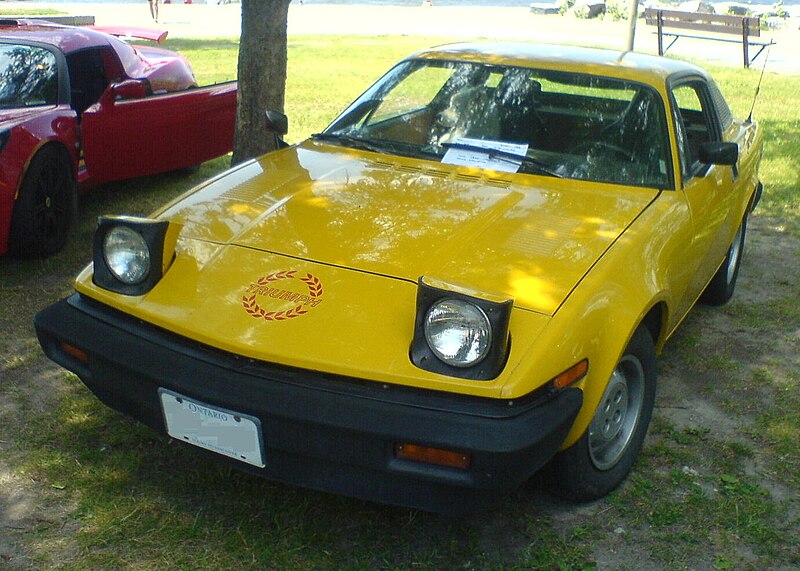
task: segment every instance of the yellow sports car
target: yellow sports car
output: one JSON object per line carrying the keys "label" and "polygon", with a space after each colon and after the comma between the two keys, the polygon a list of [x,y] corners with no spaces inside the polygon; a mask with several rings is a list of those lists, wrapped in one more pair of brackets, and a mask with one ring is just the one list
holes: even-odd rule
{"label": "yellow sports car", "polygon": [[[720,305],[732,296],[742,255],[747,218],[761,195],[758,168],[764,139],[755,121],[735,119],[713,79],[692,64],[638,54],[558,46],[478,43],[447,45],[420,52],[400,62],[345,110],[327,129],[303,142],[240,165],[194,189],[146,219],[112,216],[99,219],[92,262],[77,278],[75,294],[39,312],[35,326],[47,356],[77,374],[103,402],[159,430],[263,477],[341,494],[452,514],[480,508],[544,468],[555,493],[577,500],[599,498],[624,481],[642,445],[655,403],[656,355],[698,298]],[[285,135],[286,117],[267,113],[272,128]]]}

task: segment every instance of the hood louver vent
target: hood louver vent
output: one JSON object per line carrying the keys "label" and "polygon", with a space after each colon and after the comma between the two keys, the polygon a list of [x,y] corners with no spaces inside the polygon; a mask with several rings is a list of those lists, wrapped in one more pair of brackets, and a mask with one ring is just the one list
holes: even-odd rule
{"label": "hood louver vent", "polygon": [[431,168],[421,168],[384,161],[375,160],[371,162],[375,167],[395,170],[399,172],[408,173],[419,174],[441,179],[451,178],[451,179],[475,183],[482,183],[501,188],[506,189],[511,186],[511,180],[460,173],[453,173],[443,170]]}

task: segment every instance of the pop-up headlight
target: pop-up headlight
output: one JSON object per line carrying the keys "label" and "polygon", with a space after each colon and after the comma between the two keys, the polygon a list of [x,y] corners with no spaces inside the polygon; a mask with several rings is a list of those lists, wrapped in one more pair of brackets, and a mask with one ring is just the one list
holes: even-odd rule
{"label": "pop-up headlight", "polygon": [[427,344],[436,356],[446,364],[461,368],[473,366],[482,361],[488,353],[491,346],[492,330],[487,316],[480,307],[468,301],[452,298],[448,298],[435,302],[426,312],[423,327]]}
{"label": "pop-up headlight", "polygon": [[152,289],[161,278],[165,267],[165,240],[169,226],[167,221],[118,216],[99,217],[93,243],[94,283],[105,289],[126,295],[141,295]]}
{"label": "pop-up headlight", "polygon": [[418,288],[415,333],[411,348],[411,359],[414,364],[423,369],[451,376],[479,380],[493,379],[499,374],[506,361],[510,344],[508,329],[512,300],[500,299],[422,277],[418,283]]}
{"label": "pop-up headlight", "polygon": [[151,263],[150,254],[150,249],[141,234],[129,227],[116,225],[104,237],[102,247],[103,257],[107,267],[117,280],[126,285],[136,285],[142,283],[149,276]]}

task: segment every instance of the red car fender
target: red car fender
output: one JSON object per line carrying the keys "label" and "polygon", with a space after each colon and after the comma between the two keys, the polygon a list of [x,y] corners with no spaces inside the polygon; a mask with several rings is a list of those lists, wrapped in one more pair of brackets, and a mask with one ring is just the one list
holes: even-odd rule
{"label": "red car fender", "polygon": [[76,114],[68,105],[59,105],[40,112],[36,117],[28,117],[9,128],[10,137],[6,146],[0,154],[0,256],[8,251],[11,222],[14,208],[22,182],[32,159],[41,148],[48,144],[56,144],[62,146],[68,153],[72,167],[73,177],[77,179],[77,166],[79,154],[79,135]]}

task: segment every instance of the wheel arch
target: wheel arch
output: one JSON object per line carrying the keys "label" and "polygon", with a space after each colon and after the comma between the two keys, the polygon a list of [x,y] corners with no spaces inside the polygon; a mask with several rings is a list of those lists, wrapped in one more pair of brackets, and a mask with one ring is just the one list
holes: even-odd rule
{"label": "wheel arch", "polygon": [[661,354],[660,353],[666,340],[665,324],[667,323],[668,309],[667,303],[663,300],[655,303],[647,312],[640,321],[640,325],[644,325],[651,336],[656,349],[657,354]]}
{"label": "wheel arch", "polygon": [[24,180],[28,173],[31,164],[35,157],[45,148],[52,149],[58,153],[68,166],[72,174],[73,184],[77,184],[77,165],[64,142],[56,138],[42,139],[37,146],[29,153],[17,182],[14,197],[15,203],[19,198],[20,190]]}
{"label": "wheel arch", "polygon": [[763,191],[763,183],[759,180],[754,187],[750,194],[750,198],[747,206],[746,213],[752,213],[755,209],[759,203],[761,199]]}
{"label": "wheel arch", "polygon": [[22,182],[29,166],[34,157],[45,149],[51,149],[58,154],[71,173],[72,187],[70,206],[70,224],[74,226],[77,222],[78,214],[77,170],[77,165],[64,142],[58,139],[50,139],[43,142],[37,149],[35,153],[31,153],[25,172],[18,183],[17,196],[18,197]]}
{"label": "wheel arch", "polygon": [[[78,210],[77,185],[74,166],[69,150],[60,141],[50,139],[37,146],[35,151],[28,154],[24,170],[21,172],[14,197],[8,236],[8,251],[23,257],[46,257],[56,253],[63,248],[70,227],[75,225]],[[43,172],[56,173],[54,179],[44,183],[37,177]],[[39,211],[38,200],[44,200],[46,205]],[[44,195],[40,194],[42,188],[48,188]],[[51,197],[55,197],[51,207]],[[51,187],[46,183],[55,183]]]}

